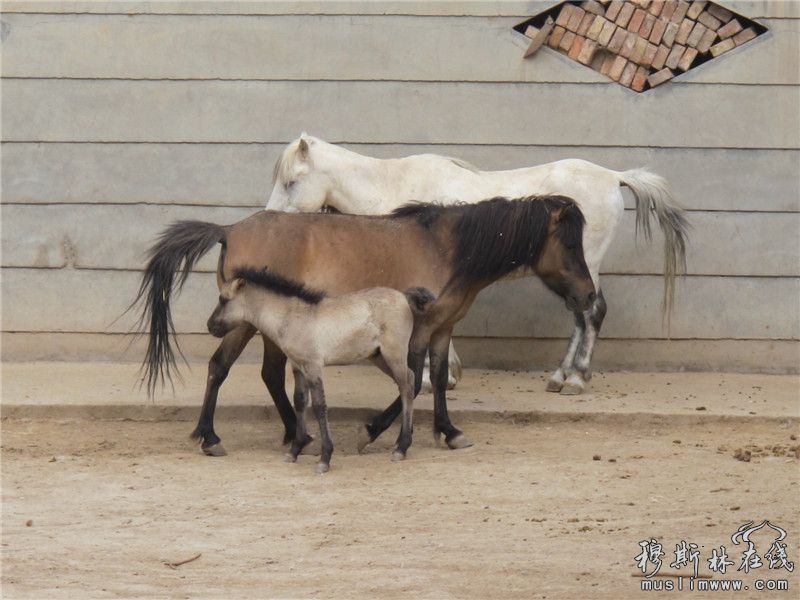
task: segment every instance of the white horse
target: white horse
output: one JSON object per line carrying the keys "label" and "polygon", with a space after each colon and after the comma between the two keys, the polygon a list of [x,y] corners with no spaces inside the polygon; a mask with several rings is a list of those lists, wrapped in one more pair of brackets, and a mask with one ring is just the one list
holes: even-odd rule
{"label": "white horse", "polygon": [[323,292],[306,288],[302,283],[287,279],[270,271],[243,268],[236,271],[234,279],[221,284],[218,304],[208,321],[208,329],[215,336],[222,337],[246,321],[273,341],[287,356],[292,366],[295,379],[294,401],[297,421],[297,431],[287,459],[294,463],[302,450],[311,440],[306,428],[305,413],[310,393],[315,415],[318,421],[322,445],[317,474],[329,471],[333,447],[321,374],[325,365],[345,365],[368,359],[395,380],[400,393],[403,419],[393,460],[403,460],[411,443],[413,424],[414,376],[407,364],[410,340],[417,316],[422,316],[435,298],[428,289],[412,288],[403,293],[390,288],[372,288],[328,298]]}
{"label": "white horse", "polygon": [[532,195],[558,194],[574,198],[586,218],[583,243],[586,262],[597,290],[597,299],[589,311],[575,314],[575,327],[563,360],[548,382],[546,390],[566,394],[582,393],[590,376],[590,362],[595,342],[606,312],[606,303],[601,290],[599,273],[602,260],[613,239],[624,210],[621,186],[629,187],[636,201],[636,226],[650,239],[650,212],[654,211],[664,236],[664,315],[670,313],[674,292],[674,278],[680,266],[685,268],[685,242],[688,226],[684,211],[674,199],[668,181],[642,168],[617,172],[580,159],[568,159],[533,167],[499,171],[482,171],[461,160],[433,154],[414,155],[397,159],[379,159],[362,155],[304,134],[288,145],[275,165],[274,185],[265,209],[295,212],[317,212],[328,206],[343,213],[380,215],[388,213],[410,201],[450,204],[461,202],[474,203],[495,196],[518,197]]}

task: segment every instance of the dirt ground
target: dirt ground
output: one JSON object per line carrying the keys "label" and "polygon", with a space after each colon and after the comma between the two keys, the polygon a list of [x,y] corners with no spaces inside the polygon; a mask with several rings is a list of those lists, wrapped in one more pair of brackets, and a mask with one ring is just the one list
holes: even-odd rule
{"label": "dirt ground", "polygon": [[[706,422],[639,414],[604,417],[578,415],[555,421],[492,416],[454,419],[476,443],[472,448],[455,452],[434,446],[427,414],[418,419],[414,444],[406,462],[390,463],[391,430],[362,456],[355,453],[355,418],[334,417],[335,452],[330,474],[314,474],[315,457],[303,456],[297,464],[284,464],[278,423],[266,419],[220,420],[229,457],[205,458],[186,437],[194,424],[183,421],[141,422],[133,421],[5,419],[2,424],[2,593],[4,598],[234,598],[640,598],[642,581],[634,561],[640,541],[655,538],[665,550],[661,572],[689,574],[690,568],[672,569],[675,546],[683,540],[700,546],[700,575],[708,575],[711,549],[724,545],[735,564],[722,579],[742,578],[750,590],[735,597],[797,597],[800,584],[800,505],[797,419],[724,419]],[[793,573],[764,566],[744,576],[736,573],[743,547],[731,544],[731,535],[745,522],[766,520],[787,530],[788,559],[799,564]],[[789,592],[755,592],[755,580],[789,580]],[[762,559],[772,537],[755,537]],[[199,556],[196,560],[173,568],[165,564]]]}

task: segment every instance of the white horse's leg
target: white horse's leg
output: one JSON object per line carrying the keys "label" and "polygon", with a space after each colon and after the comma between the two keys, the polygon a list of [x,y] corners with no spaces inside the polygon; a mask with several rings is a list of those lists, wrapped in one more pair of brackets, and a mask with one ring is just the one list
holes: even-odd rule
{"label": "white horse's leg", "polygon": [[[448,378],[447,389],[451,390],[455,388],[457,383],[462,377],[462,364],[455,350],[451,340],[449,349],[448,366]],[[426,393],[431,393],[433,389],[430,378],[430,367],[429,356],[426,355],[423,371],[422,380],[422,391]]]}
{"label": "white horse's leg", "polygon": [[607,305],[601,289],[598,289],[597,297],[591,309],[585,313],[586,323],[586,333],[584,337],[584,342],[577,353],[574,364],[575,370],[582,374],[583,378],[587,383],[591,378],[591,373],[590,364],[595,344],[607,311]]}
{"label": "white horse's leg", "polygon": [[590,363],[597,337],[603,322],[607,308],[602,291],[598,289],[597,298],[590,309],[580,314],[576,314],[576,324],[580,321],[583,325],[583,336],[573,357],[573,362],[562,387],[560,393],[567,395],[583,393],[591,376]]}
{"label": "white horse's leg", "polygon": [[546,390],[550,392],[561,392],[567,379],[571,374],[576,353],[583,340],[585,328],[585,323],[581,313],[575,313],[575,326],[566,353],[559,366],[549,379]]}
{"label": "white horse's leg", "polygon": [[450,390],[454,389],[457,383],[462,378],[462,365],[459,356],[456,354],[452,340],[449,347],[448,364],[448,380],[447,389]]}
{"label": "white horse's leg", "polygon": [[618,178],[615,182],[607,181],[592,191],[584,190],[578,197],[583,199],[580,203],[588,224],[591,220],[593,225],[584,230],[584,257],[596,289],[598,297],[588,311],[575,313],[575,328],[566,353],[558,369],[552,375],[547,387],[548,391],[557,391],[563,394],[580,394],[586,387],[589,372],[589,365],[597,335],[605,315],[606,307],[601,291],[599,273],[603,258],[614,237],[615,232],[624,211],[624,203]]}

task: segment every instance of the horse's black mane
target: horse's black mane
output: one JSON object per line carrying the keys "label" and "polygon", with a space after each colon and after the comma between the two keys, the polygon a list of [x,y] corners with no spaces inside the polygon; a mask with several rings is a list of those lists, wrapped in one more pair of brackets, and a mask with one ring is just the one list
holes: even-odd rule
{"label": "horse's black mane", "polygon": [[445,206],[438,204],[412,203],[400,207],[391,214],[397,218],[414,218],[423,227],[432,228],[441,217],[455,215],[458,219],[454,229],[455,247],[453,258],[454,272],[453,281],[471,282],[502,277],[521,267],[532,267],[536,262],[547,238],[550,216],[553,211],[560,210],[557,235],[566,248],[582,250],[582,237],[585,220],[583,214],[573,200],[564,196],[553,195],[549,196],[532,196],[516,199],[498,197],[471,204],[460,204]]}
{"label": "horse's black mane", "polygon": [[284,277],[265,268],[259,270],[251,267],[244,267],[235,270],[234,277],[239,278],[255,285],[282,296],[291,297],[295,297],[308,304],[314,305],[319,303],[327,295],[322,291],[307,288],[301,283]]}

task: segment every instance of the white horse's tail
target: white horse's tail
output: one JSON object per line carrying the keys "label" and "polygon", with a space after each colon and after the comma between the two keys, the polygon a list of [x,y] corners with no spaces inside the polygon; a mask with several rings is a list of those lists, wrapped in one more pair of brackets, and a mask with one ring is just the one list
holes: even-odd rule
{"label": "white horse's tail", "polygon": [[681,272],[685,274],[686,270],[685,248],[689,224],[684,210],[675,199],[670,186],[666,179],[645,169],[641,168],[620,172],[620,183],[632,190],[636,203],[636,234],[641,229],[646,239],[651,240],[650,212],[655,212],[659,226],[664,235],[664,289],[662,309],[668,325],[674,299],[675,277]]}

